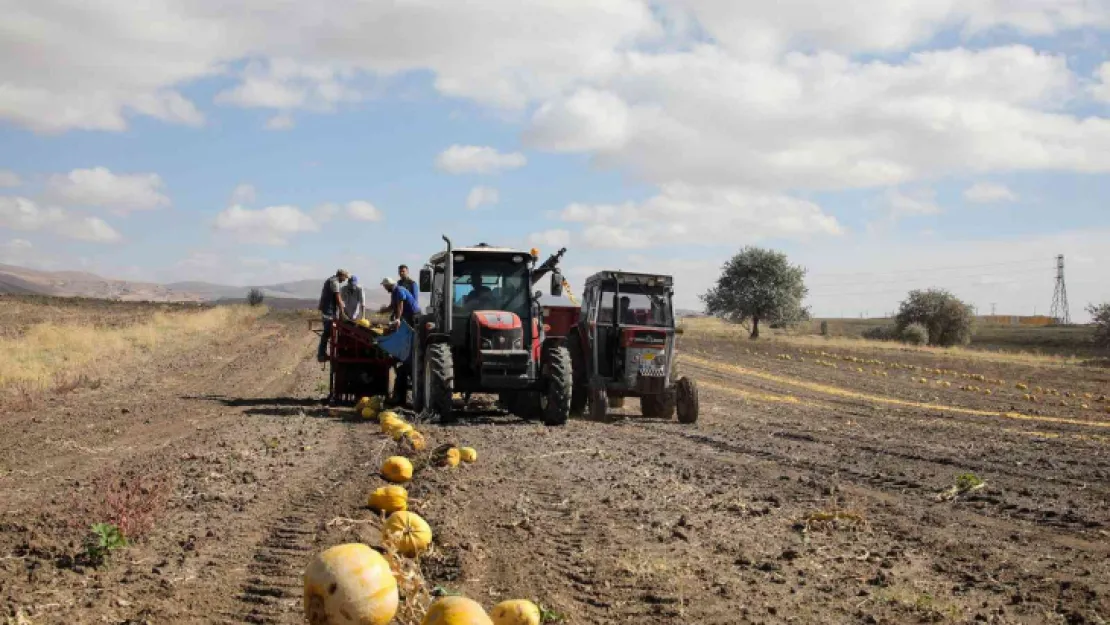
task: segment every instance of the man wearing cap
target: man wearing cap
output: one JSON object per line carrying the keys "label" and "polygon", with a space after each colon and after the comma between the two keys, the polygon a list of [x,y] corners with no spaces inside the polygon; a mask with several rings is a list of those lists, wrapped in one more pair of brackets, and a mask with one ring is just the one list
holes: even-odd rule
{"label": "man wearing cap", "polygon": [[318,348],[318,362],[327,362],[327,345],[331,335],[332,325],[337,317],[347,317],[341,294],[341,285],[349,278],[349,273],[343,269],[338,269],[335,275],[327,279],[324,284],[321,293],[318,306],[323,322],[323,330]]}
{"label": "man wearing cap", "polygon": [[347,318],[352,321],[357,321],[364,317],[365,309],[365,296],[363,288],[359,284],[357,276],[352,275],[345,286],[342,289],[342,299],[344,303],[344,308]]}

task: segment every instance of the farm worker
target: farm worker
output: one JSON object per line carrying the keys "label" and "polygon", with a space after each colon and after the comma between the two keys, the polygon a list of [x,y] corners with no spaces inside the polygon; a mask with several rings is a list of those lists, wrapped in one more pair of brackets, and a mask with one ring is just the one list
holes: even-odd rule
{"label": "farm worker", "polygon": [[386,277],[382,281],[383,288],[391,294],[390,310],[392,319],[391,328],[399,328],[401,320],[406,321],[410,326],[414,324],[414,317],[419,311],[419,307],[410,290],[401,287],[390,278]]}
{"label": "farm worker", "polygon": [[630,310],[630,298],[627,296],[622,296],[619,301],[619,315],[620,323],[625,324],[632,324],[636,322]]}
{"label": "farm worker", "polygon": [[408,290],[413,296],[415,302],[419,303],[419,288],[418,283],[409,277],[409,270],[407,265],[401,264],[398,268],[399,279],[397,282],[398,285]]}
{"label": "farm worker", "polygon": [[357,276],[352,275],[346,285],[342,290],[342,297],[344,304],[344,309],[348,318],[353,321],[357,321],[363,317],[365,310],[365,296],[363,288],[359,284]]}
{"label": "farm worker", "polygon": [[324,327],[318,348],[318,362],[327,362],[327,345],[331,334],[332,324],[337,316],[345,317],[346,313],[341,296],[341,285],[349,278],[349,273],[343,269],[338,269],[335,275],[326,280],[322,289],[318,305],[322,318]]}

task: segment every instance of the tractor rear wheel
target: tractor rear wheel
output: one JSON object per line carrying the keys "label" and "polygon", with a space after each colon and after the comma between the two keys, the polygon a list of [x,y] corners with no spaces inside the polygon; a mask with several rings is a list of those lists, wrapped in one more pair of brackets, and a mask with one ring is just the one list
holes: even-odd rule
{"label": "tractor rear wheel", "polygon": [[453,359],[449,344],[442,343],[429,346],[425,355],[423,384],[426,398],[425,407],[432,412],[439,415],[441,422],[450,423],[454,421],[452,392],[453,372]]}
{"label": "tractor rear wheel", "polygon": [[656,418],[669,420],[674,416],[676,408],[676,394],[674,390],[668,390],[663,393],[655,395],[646,395],[641,398],[641,411],[643,416],[651,418]]}
{"label": "tractor rear wheel", "polygon": [[578,416],[583,414],[588,402],[589,394],[587,379],[587,366],[580,342],[579,334],[572,334],[569,338],[569,352],[571,356],[572,377],[573,383],[571,395],[571,414]]}
{"label": "tractor rear wheel", "polygon": [[540,402],[544,424],[548,426],[557,426],[564,425],[567,421],[570,413],[573,393],[573,384],[571,358],[568,349],[563,345],[549,347],[544,353],[543,366],[547,383]]}
{"label": "tractor rear wheel", "polygon": [[675,387],[678,422],[686,424],[694,423],[698,420],[699,406],[698,390],[695,381],[687,377],[682,377],[677,382]]}

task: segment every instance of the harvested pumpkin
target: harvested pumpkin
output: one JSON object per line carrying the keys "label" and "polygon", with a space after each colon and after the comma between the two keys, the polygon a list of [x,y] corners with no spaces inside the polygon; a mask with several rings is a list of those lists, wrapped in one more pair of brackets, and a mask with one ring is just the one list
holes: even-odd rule
{"label": "harvested pumpkin", "polygon": [[404,421],[394,416],[380,421],[381,431],[388,434],[393,428],[406,424]]}
{"label": "harvested pumpkin", "polygon": [[382,422],[393,419],[397,420],[401,420],[398,414],[392,411],[381,411],[379,415],[379,420]]}
{"label": "harvested pumpkin", "polygon": [[400,483],[410,481],[413,473],[413,467],[411,463],[407,458],[400,456],[392,456],[385,461],[382,467],[381,472],[382,476],[387,480],[394,483]]}
{"label": "harvested pumpkin", "polygon": [[420,625],[494,625],[480,604],[470,599],[459,596],[447,596],[436,600],[429,608]]}
{"label": "harvested pumpkin", "polygon": [[470,447],[463,447],[459,449],[460,460],[464,462],[471,463],[477,461],[477,453],[475,449]]}
{"label": "harvested pumpkin", "polygon": [[393,439],[395,441],[399,441],[409,432],[413,431],[414,429],[410,424],[406,423],[397,425],[390,429],[389,434]]}
{"label": "harvested pumpkin", "polygon": [[367,420],[375,418],[377,414],[371,407],[367,406],[362,408],[359,412],[362,418]]}
{"label": "harvested pumpkin", "polygon": [[438,459],[438,463],[440,466],[451,467],[455,467],[459,464],[461,457],[459,449],[454,447],[450,447],[442,452]]}
{"label": "harvested pumpkin", "polygon": [[427,549],[432,540],[432,531],[427,522],[415,513],[404,511],[398,511],[389,516],[382,528],[382,543],[393,545],[401,554],[410,557],[415,557]]}
{"label": "harvested pumpkin", "polygon": [[388,625],[397,613],[399,598],[398,587],[387,559],[366,544],[350,543],[332,547],[319,554],[308,564],[303,575],[305,616],[310,625],[332,625],[342,623],[359,623],[365,625]]}
{"label": "harvested pumpkin", "polygon": [[531,601],[525,600],[509,600],[500,603],[491,610],[490,614],[494,625],[541,625],[542,619],[539,607]]}
{"label": "harvested pumpkin", "polygon": [[408,493],[404,487],[397,485],[391,485],[375,489],[370,496],[367,504],[372,508],[386,513],[390,513],[407,510],[407,501]]}
{"label": "harvested pumpkin", "polygon": [[423,451],[426,447],[426,441],[424,435],[414,429],[407,431],[404,435],[405,440],[412,446],[415,451]]}
{"label": "harvested pumpkin", "polygon": [[360,412],[365,408],[369,406],[371,400],[370,397],[364,397],[361,397],[355,405],[355,411]]}

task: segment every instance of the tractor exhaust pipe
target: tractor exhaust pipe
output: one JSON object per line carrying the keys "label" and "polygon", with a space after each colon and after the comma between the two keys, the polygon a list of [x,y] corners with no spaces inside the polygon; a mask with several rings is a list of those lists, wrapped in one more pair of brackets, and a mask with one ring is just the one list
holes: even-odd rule
{"label": "tractor exhaust pipe", "polygon": [[447,335],[451,335],[452,327],[453,301],[454,299],[453,286],[454,282],[453,247],[451,240],[445,235],[441,236],[446,243],[447,247],[447,251],[445,263],[444,286],[444,300],[443,305],[444,313],[443,330]]}

